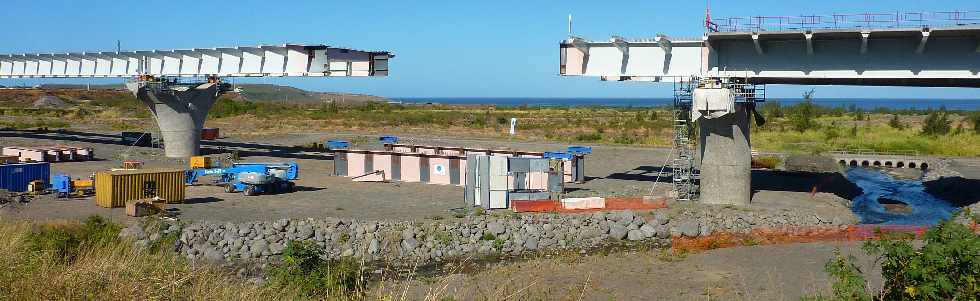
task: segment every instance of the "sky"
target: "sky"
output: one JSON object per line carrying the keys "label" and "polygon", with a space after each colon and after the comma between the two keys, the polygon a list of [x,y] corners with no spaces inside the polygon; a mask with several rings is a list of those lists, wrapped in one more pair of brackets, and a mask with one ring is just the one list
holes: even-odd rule
{"label": "sky", "polygon": [[[330,1],[237,1],[181,0],[153,1],[5,0],[0,11],[0,53],[113,51],[119,39],[123,50],[198,48],[241,45],[294,43],[320,44],[369,50],[389,50],[397,56],[390,61],[391,76],[383,78],[294,78],[252,79],[240,82],[283,84],[310,90],[372,94],[388,97],[587,97],[634,98],[671,97],[671,84],[603,82],[595,78],[559,77],[559,42],[567,36],[567,17],[572,14],[574,35],[602,41],[613,35],[643,39],[662,33],[677,37],[700,37],[706,5],[704,1],[537,1],[533,0],[457,1]],[[980,10],[976,1],[865,1],[844,0],[716,1],[711,2],[712,17],[909,11]],[[943,88],[837,87],[768,86],[769,97],[798,97],[803,90],[815,89],[817,98],[980,98],[980,90]],[[6,80],[0,80],[0,85],[37,84],[36,80]],[[54,80],[54,82],[81,83],[92,80]]]}

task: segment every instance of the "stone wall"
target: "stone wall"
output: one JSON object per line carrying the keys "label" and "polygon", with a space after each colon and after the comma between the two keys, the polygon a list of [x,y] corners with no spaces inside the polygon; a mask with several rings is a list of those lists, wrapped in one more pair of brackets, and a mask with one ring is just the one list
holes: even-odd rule
{"label": "stone wall", "polygon": [[424,264],[449,259],[475,256],[514,255],[547,250],[570,250],[584,252],[626,242],[664,247],[670,246],[671,236],[695,237],[721,231],[744,233],[757,228],[774,228],[816,225],[838,225],[842,223],[839,219],[794,211],[770,212],[754,212],[729,208],[706,206],[680,210],[637,213],[631,211],[603,212],[588,214],[508,214],[471,216],[455,219],[419,222],[342,220],[337,218],[294,220],[284,219],[272,222],[226,223],[199,222],[186,225],[166,224],[151,227],[135,225],[124,229],[120,235],[134,240],[137,245],[146,247],[169,236],[179,236],[173,248],[193,260],[276,260],[291,240],[311,242],[323,247],[328,257],[334,259],[348,256],[373,261],[384,261],[398,265]]}

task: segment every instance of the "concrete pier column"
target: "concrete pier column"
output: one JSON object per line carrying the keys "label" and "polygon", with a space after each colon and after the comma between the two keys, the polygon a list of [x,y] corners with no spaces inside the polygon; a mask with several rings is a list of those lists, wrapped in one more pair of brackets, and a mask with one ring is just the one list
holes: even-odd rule
{"label": "concrete pier column", "polygon": [[160,129],[164,141],[165,155],[172,158],[183,158],[198,155],[200,148],[200,133],[208,113],[221,91],[220,84],[214,83],[184,84],[177,84],[162,82],[131,82],[126,85],[153,113]]}
{"label": "concrete pier column", "polygon": [[751,198],[751,156],[749,118],[750,113],[742,104],[736,104],[734,112],[717,118],[709,119],[700,119],[699,125],[700,129],[699,146],[700,150],[700,200],[705,203],[714,204],[748,205]]}

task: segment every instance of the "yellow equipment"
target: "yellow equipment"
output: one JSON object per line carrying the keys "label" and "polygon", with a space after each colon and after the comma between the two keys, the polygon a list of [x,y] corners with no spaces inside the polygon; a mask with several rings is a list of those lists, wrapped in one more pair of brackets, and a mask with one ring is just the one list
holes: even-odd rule
{"label": "yellow equipment", "polygon": [[190,158],[190,168],[194,169],[195,168],[212,168],[212,161],[210,157],[204,156],[195,156]]}
{"label": "yellow equipment", "polygon": [[26,192],[30,194],[40,194],[45,193],[46,189],[44,181],[40,180],[35,180],[30,182],[29,182]]}

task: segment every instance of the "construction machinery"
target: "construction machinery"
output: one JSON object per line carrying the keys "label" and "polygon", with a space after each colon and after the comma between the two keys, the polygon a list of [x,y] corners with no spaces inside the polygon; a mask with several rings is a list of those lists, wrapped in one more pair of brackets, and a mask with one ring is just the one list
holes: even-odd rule
{"label": "construction machinery", "polygon": [[94,180],[90,178],[88,179],[72,179],[70,175],[64,174],[57,174],[52,178],[51,189],[57,196],[62,198],[73,197],[80,197],[94,194]]}
{"label": "construction machinery", "polygon": [[212,175],[219,176],[213,183],[225,187],[225,191],[229,193],[241,191],[244,195],[249,196],[272,193],[291,192],[295,190],[294,180],[298,178],[298,164],[294,162],[286,163],[234,163],[230,167],[208,168],[194,168],[187,171],[185,180],[188,185],[196,183],[200,177]]}

